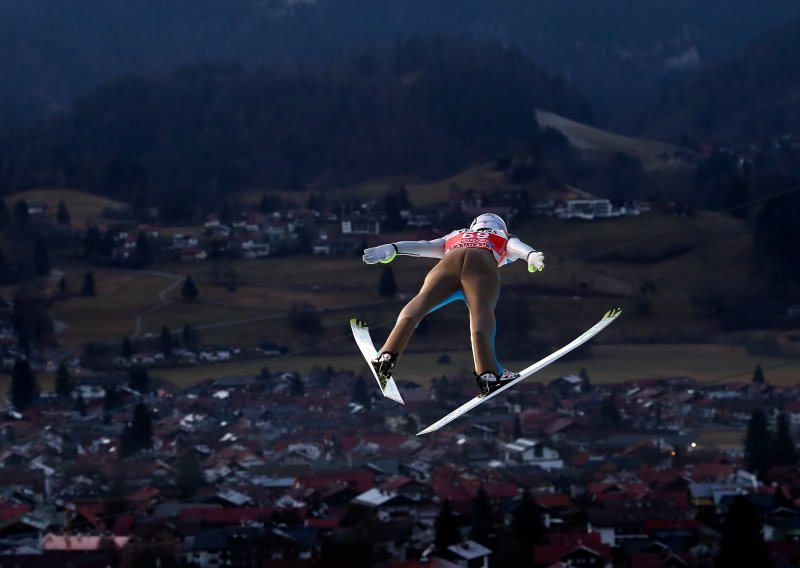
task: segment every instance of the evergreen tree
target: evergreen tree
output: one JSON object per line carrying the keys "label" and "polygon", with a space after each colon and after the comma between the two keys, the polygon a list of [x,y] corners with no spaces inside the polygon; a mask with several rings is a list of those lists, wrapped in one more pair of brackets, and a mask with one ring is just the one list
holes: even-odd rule
{"label": "evergreen tree", "polygon": [[532,210],[530,196],[526,189],[522,189],[519,195],[519,198],[516,205],[516,212],[514,216],[514,221],[516,225],[530,220],[532,215]]}
{"label": "evergreen tree", "polygon": [[136,250],[136,255],[141,264],[145,266],[149,264],[152,260],[149,242],[145,233],[139,231],[137,238],[135,252]]}
{"label": "evergreen tree", "polygon": [[147,449],[152,448],[153,442],[153,433],[150,413],[147,409],[144,403],[138,403],[134,408],[132,422],[124,428],[120,445],[120,457],[125,457],[143,449]]}
{"label": "evergreen tree", "polygon": [[472,505],[472,526],[470,534],[470,538],[475,541],[486,546],[490,545],[495,529],[495,525],[490,501],[482,483]]}
{"label": "evergreen tree", "polygon": [[531,566],[533,561],[533,553],[534,545],[542,541],[545,529],[540,517],[540,512],[527,490],[524,490],[520,504],[512,512],[508,538],[504,547],[505,551],[504,558],[512,566]]}
{"label": "evergreen tree", "polygon": [[70,373],[64,360],[59,365],[56,376],[54,389],[56,394],[60,397],[65,398],[71,397],[73,387]]}
{"label": "evergreen tree", "polygon": [[601,413],[606,422],[612,426],[617,427],[621,426],[622,422],[622,416],[612,397],[607,397],[601,404]]}
{"label": "evergreen tree", "polygon": [[103,237],[99,228],[95,226],[92,226],[88,228],[84,242],[84,255],[86,259],[90,260],[101,253],[101,250],[103,246]]}
{"label": "evergreen tree", "polygon": [[230,204],[226,199],[222,204],[219,216],[220,223],[224,225],[231,225],[233,218]]}
{"label": "evergreen tree", "polygon": [[405,186],[401,186],[397,191],[396,196],[398,208],[402,211],[402,210],[406,210],[411,208],[411,204],[408,195],[407,190]]}
{"label": "evergreen tree", "polygon": [[100,244],[99,254],[102,256],[107,256],[111,255],[117,239],[118,231],[108,227],[102,237]]}
{"label": "evergreen tree", "polygon": [[539,541],[544,533],[544,528],[539,509],[527,490],[524,489],[520,504],[512,511],[510,529],[510,537],[514,540],[523,541],[533,543]]}
{"label": "evergreen tree", "polygon": [[6,279],[9,278],[10,272],[10,267],[8,263],[4,252],[2,248],[0,248],[0,283],[5,283]]}
{"label": "evergreen tree", "polygon": [[133,438],[141,448],[151,448],[153,444],[153,432],[151,414],[143,402],[141,402],[134,407],[133,418],[131,426],[131,430]]}
{"label": "evergreen tree", "polygon": [[356,380],[354,384],[352,396],[352,402],[359,404],[367,408],[371,408],[371,400],[367,383],[361,375]]}
{"label": "evergreen tree", "polygon": [[137,366],[138,367],[132,367],[129,371],[129,384],[130,388],[145,395],[149,390],[149,377],[145,368]]}
{"label": "evergreen tree", "polygon": [[161,330],[160,342],[161,352],[166,356],[170,355],[174,347],[175,342],[172,334],[167,326],[163,326]]}
{"label": "evergreen tree", "polygon": [[96,295],[96,289],[95,280],[92,272],[87,272],[84,277],[81,295],[83,296],[90,297]]}
{"label": "evergreen tree", "polygon": [[76,398],[74,406],[74,410],[79,413],[80,416],[85,417],[87,414],[87,406],[85,401],[81,393],[79,393],[77,398]]}
{"label": "evergreen tree", "polygon": [[770,447],[770,461],[771,465],[786,466],[795,464],[797,460],[797,455],[795,443],[791,433],[789,422],[785,414],[782,413],[779,417],[777,423],[776,431]]}
{"label": "evergreen tree", "polygon": [[306,204],[307,209],[315,211],[319,211],[323,209],[324,205],[324,200],[317,192],[311,191],[308,196]]}
{"label": "evergreen tree", "polygon": [[15,204],[13,212],[15,220],[20,227],[24,227],[28,223],[30,215],[29,211],[29,207],[26,201],[22,200],[18,200]]}
{"label": "evergreen tree", "polygon": [[35,241],[34,249],[33,266],[37,275],[45,276],[50,275],[51,267],[47,245],[43,239],[40,238]]}
{"label": "evergreen tree", "polygon": [[58,206],[57,215],[57,223],[64,225],[69,225],[71,222],[71,218],[68,210],[66,205],[64,201],[60,201]]}
{"label": "evergreen tree", "polygon": [[386,231],[396,231],[405,227],[406,223],[401,214],[401,208],[395,195],[387,195],[384,199],[383,207],[384,211],[384,226]]}
{"label": "evergreen tree", "polygon": [[39,395],[39,388],[28,361],[24,359],[16,359],[12,372],[12,379],[10,388],[12,404],[16,410],[22,411],[35,401]]}
{"label": "evergreen tree", "polygon": [[177,484],[182,494],[182,499],[189,499],[193,497],[204,482],[204,475],[196,457],[191,450],[180,457],[176,465],[177,473]]}
{"label": "evergreen tree", "polygon": [[191,276],[187,276],[183,284],[181,292],[181,297],[186,300],[193,300],[197,298],[199,294],[198,289]]}
{"label": "evergreen tree", "polygon": [[757,364],[754,371],[752,381],[753,384],[765,384],[765,377],[762,369],[760,365],[761,364]]}
{"label": "evergreen tree", "polygon": [[381,271],[379,283],[379,295],[385,297],[393,297],[397,292],[397,287],[392,268],[386,264]]}
{"label": "evergreen tree", "polygon": [[523,434],[520,416],[518,413],[515,416],[514,428],[513,433],[513,437],[515,440],[523,437]]}
{"label": "evergreen tree", "polygon": [[745,456],[750,470],[756,473],[762,480],[768,471],[770,458],[769,454],[772,441],[769,430],[766,416],[762,410],[756,409],[752,414],[748,425],[745,442]]}
{"label": "evergreen tree", "polygon": [[103,406],[104,422],[109,423],[111,422],[111,418],[114,412],[122,406],[123,400],[115,386],[110,387],[105,389],[104,395]]}
{"label": "evergreen tree", "polygon": [[734,498],[723,524],[719,555],[716,560],[715,568],[724,568],[758,567],[769,568],[772,564],[766,543],[763,536],[763,527],[755,507],[745,496],[739,495]]}
{"label": "evergreen tree", "polygon": [[582,367],[579,372],[579,377],[582,379],[583,383],[582,387],[585,393],[592,390],[592,386],[588,372],[586,368]]}
{"label": "evergreen tree", "polygon": [[186,323],[183,328],[181,336],[183,345],[188,346],[195,346],[201,343],[202,337],[200,331]]}
{"label": "evergreen tree", "polygon": [[130,339],[126,336],[124,336],[122,342],[121,341],[120,354],[121,356],[127,359],[130,359],[134,352]]}
{"label": "evergreen tree", "polygon": [[293,374],[290,385],[290,392],[291,396],[303,396],[305,393],[305,389],[304,384],[302,380],[299,375]]}
{"label": "evergreen tree", "polygon": [[442,504],[440,512],[435,522],[435,537],[434,542],[437,549],[443,550],[452,545],[460,542],[461,538],[452,509],[452,504],[448,498]]}

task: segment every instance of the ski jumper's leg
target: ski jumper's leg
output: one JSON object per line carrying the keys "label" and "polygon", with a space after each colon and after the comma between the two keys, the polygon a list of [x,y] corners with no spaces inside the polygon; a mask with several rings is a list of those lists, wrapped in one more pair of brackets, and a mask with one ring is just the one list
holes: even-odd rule
{"label": "ski jumper's leg", "polygon": [[465,300],[464,296],[463,291],[459,290],[454,293],[427,312],[426,316],[451,303],[457,300]]}
{"label": "ski jumper's leg", "polygon": [[401,354],[405,349],[417,325],[430,311],[441,306],[443,302],[460,289],[461,258],[463,254],[448,253],[428,274],[420,291],[402,310],[392,331],[379,353],[387,352]]}
{"label": "ski jumper's leg", "polygon": [[470,322],[471,340],[475,370],[479,374],[489,371],[500,374],[499,367],[494,350],[494,340],[496,328],[494,310],[499,296],[500,282],[499,270],[492,254],[484,250],[471,249],[468,253],[464,261],[461,277],[461,281],[466,301],[470,314]]}

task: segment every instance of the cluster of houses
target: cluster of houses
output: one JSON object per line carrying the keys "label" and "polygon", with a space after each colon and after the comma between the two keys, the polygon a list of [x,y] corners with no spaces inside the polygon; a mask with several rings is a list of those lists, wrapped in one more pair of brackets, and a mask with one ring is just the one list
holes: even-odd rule
{"label": "cluster of houses", "polygon": [[[286,373],[234,376],[205,381],[175,394],[161,390],[145,395],[122,388],[123,406],[109,416],[100,397],[87,398],[86,416],[78,415],[70,401],[46,396],[23,413],[0,411],[0,566],[74,566],[312,566],[341,554],[369,558],[369,564],[398,568],[429,566],[488,566],[504,557],[504,543],[474,534],[476,500],[483,494],[490,504],[492,523],[508,526],[524,499],[532,499],[539,522],[529,536],[531,566],[666,567],[711,566],[719,548],[723,520],[735,496],[743,495],[756,506],[775,568],[792,566],[800,551],[800,467],[774,467],[761,479],[748,470],[739,441],[711,445],[709,433],[733,432],[740,440],[753,409],[780,410],[800,427],[799,387],[741,384],[701,385],[686,377],[632,381],[596,387],[580,376],[563,376],[547,383],[526,382],[507,396],[497,397],[435,434],[417,438],[416,432],[474,394],[474,384],[466,378],[440,377],[428,389],[412,383],[399,384],[407,405],[401,407],[379,396],[370,380],[371,403],[352,401],[362,377],[327,369],[301,377]],[[152,446],[120,460],[120,441],[137,403],[144,402],[151,418]],[[458,538],[445,546],[435,546],[436,522],[446,502],[454,514]],[[116,378],[86,377],[95,390],[107,388]]]}
{"label": "cluster of houses", "polygon": [[595,220],[642,214],[650,209],[643,203],[613,203],[609,200],[589,198],[581,192],[570,194],[564,199],[552,199],[530,202],[521,188],[508,188],[487,196],[471,191],[452,190],[448,207],[406,208],[399,212],[399,220],[389,221],[381,201],[372,201],[349,207],[341,203],[320,207],[320,209],[288,208],[268,213],[246,211],[239,214],[236,219],[223,221],[218,214],[211,214],[196,233],[164,234],[159,227],[144,225],[121,226],[113,231],[112,261],[123,263],[136,260],[142,234],[152,246],[150,254],[164,259],[191,262],[228,256],[233,258],[258,259],[270,256],[298,253],[310,253],[320,255],[350,255],[358,253],[370,240],[379,236],[383,238],[398,236],[412,239],[433,238],[446,224],[462,219],[467,222],[484,211],[492,210],[510,221],[520,214],[550,216],[566,219]]}
{"label": "cluster of houses", "polygon": [[179,365],[188,365],[227,362],[242,354],[242,349],[236,348],[213,346],[201,346],[196,348],[182,347],[175,347],[168,353],[157,351],[147,351],[134,353],[129,356],[119,355],[112,358],[112,365],[117,368],[148,367]]}

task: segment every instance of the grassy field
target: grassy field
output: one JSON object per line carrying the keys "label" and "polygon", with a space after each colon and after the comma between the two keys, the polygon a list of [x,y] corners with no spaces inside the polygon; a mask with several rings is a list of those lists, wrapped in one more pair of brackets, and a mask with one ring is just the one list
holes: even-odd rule
{"label": "grassy field", "polygon": [[[549,366],[530,380],[547,382],[565,374],[576,373],[585,368],[594,384],[607,384],[638,379],[689,376],[705,384],[749,381],[756,364],[761,365],[770,384],[795,385],[800,377],[800,359],[776,358],[750,355],[738,346],[680,344],[675,345],[595,345],[592,349],[593,357],[589,359],[560,361]],[[180,387],[203,379],[258,372],[264,366],[273,371],[307,372],[312,369],[329,365],[336,369],[369,372],[349,333],[335,340],[341,355],[316,356],[312,351],[286,356],[212,365],[201,368],[176,369],[155,373]],[[445,374],[470,375],[473,369],[470,351],[447,351],[452,361],[448,364],[440,364],[436,362],[442,353],[408,353],[398,365],[395,374],[397,378],[429,385],[431,378]],[[525,361],[503,360],[504,365],[515,370],[522,369],[549,353],[541,351],[531,353],[530,359]],[[623,324],[621,320],[613,325]]]}
{"label": "grassy field", "polygon": [[[703,380],[716,380],[738,373],[749,374],[755,365],[783,364],[782,360],[750,357],[738,348],[725,348],[717,316],[700,307],[695,298],[723,298],[747,290],[758,291],[764,279],[752,254],[752,235],[743,221],[703,212],[687,219],[654,212],[640,216],[595,222],[566,222],[551,218],[537,218],[512,230],[546,255],[546,271],[530,275],[520,263],[502,269],[503,291],[498,309],[498,353],[520,353],[518,337],[503,334],[506,319],[526,310],[531,323],[525,340],[535,345],[557,345],[586,328],[611,307],[624,307],[624,317],[595,340],[594,359],[582,362],[597,383],[652,376],[688,375]],[[415,294],[434,260],[400,258],[391,265],[400,293],[391,301],[378,296],[378,281],[383,267],[363,265],[359,257],[292,256],[219,264],[234,269],[240,281],[235,293],[213,282],[212,263],[159,263],[146,272],[92,268],[97,283],[98,297],[57,299],[49,310],[59,329],[59,347],[79,349],[90,341],[117,341],[139,329],[139,337],[159,333],[163,325],[177,332],[187,323],[200,329],[205,343],[251,348],[261,341],[278,341],[298,355],[265,364],[303,371],[322,364],[361,370],[365,365],[354,351],[346,323],[351,316],[371,322],[377,344],[382,340],[403,302]],[[429,353],[410,353],[403,365],[407,377],[424,383],[434,374],[471,370],[469,352],[453,351],[467,346],[467,311],[461,303],[430,316],[428,336],[413,347],[425,346]],[[492,186],[498,175],[483,165],[434,185],[405,179],[412,201],[445,200],[452,186]],[[115,203],[78,192],[47,191],[10,196],[51,203],[66,202],[76,223],[101,222],[102,209]],[[206,376],[258,371],[265,361],[170,371],[165,375],[179,385]],[[322,326],[320,333],[303,333],[289,326],[286,315],[298,301],[319,308]],[[50,281],[53,294],[62,272],[72,292],[79,289],[86,265],[57,263],[58,271]],[[200,299],[194,302],[181,301],[177,281],[189,274],[199,283]],[[362,196],[378,195],[402,181],[394,178],[356,187]],[[775,369],[771,382],[791,382],[795,377],[793,365]],[[574,371],[581,367],[571,362],[555,364],[542,379]],[[450,352],[453,362],[445,367],[436,364],[439,353]],[[519,369],[531,361],[510,361],[508,366]],[[718,341],[714,344],[685,345],[693,341]],[[187,227],[174,227],[171,232],[185,232]],[[531,360],[547,353],[532,352]],[[13,290],[0,290],[11,297]]]}
{"label": "grassy field", "polygon": [[[716,333],[717,320],[704,314],[691,299],[697,295],[725,294],[724,287],[734,282],[736,291],[757,285],[760,276],[752,258],[750,235],[742,222],[708,214],[689,220],[655,213],[642,216],[594,223],[566,222],[540,217],[519,228],[520,237],[546,253],[546,271],[531,275],[519,262],[502,269],[503,291],[498,312],[499,328],[503,329],[503,315],[521,303],[529,310],[536,333],[555,342],[554,333],[577,331],[611,307],[621,306],[626,310],[625,325],[616,326],[603,335],[603,343],[647,340],[672,342],[688,331],[698,336]],[[323,311],[323,339],[335,336],[350,316],[373,322],[393,322],[401,303],[415,293],[434,260],[400,258],[391,265],[400,292],[394,301],[382,299],[377,292],[382,267],[364,265],[358,257],[295,256],[223,263],[237,272],[240,283],[235,293],[212,283],[212,263],[159,263],[146,272],[94,269],[99,295],[94,298],[73,297],[53,303],[51,314],[65,326],[58,340],[67,347],[79,347],[89,341],[115,340],[134,331],[138,316],[142,334],[160,332],[162,325],[177,331],[187,323],[205,329],[205,341],[252,348],[259,341],[280,339],[293,349],[303,347],[320,338],[290,329],[285,319],[293,304],[303,301]],[[466,321],[462,304],[434,314],[431,320],[439,331],[462,328]],[[193,302],[180,301],[176,280],[191,274],[200,287],[200,300]],[[77,290],[87,267],[79,264],[61,266],[72,290]],[[655,262],[629,262],[626,258],[644,254],[665,257]],[[640,289],[649,282],[658,290],[642,296]],[[673,250],[689,251],[670,255]]]}
{"label": "grassy field", "polygon": [[[76,349],[91,341],[120,341],[123,336],[133,334],[136,315],[158,303],[158,293],[169,284],[169,280],[140,273],[134,275],[125,271],[102,269],[92,269],[96,284],[97,296],[93,297],[74,296],[67,299],[54,302],[50,309],[51,317],[65,327],[58,337],[59,343],[64,347]],[[79,292],[86,266],[65,266],[62,271],[71,291]]]}
{"label": "grassy field", "polygon": [[[710,385],[728,382],[748,382],[756,365],[761,364],[768,383],[778,385],[795,385],[800,379],[800,358],[791,359],[748,355],[741,347],[714,344],[662,345],[616,345],[594,345],[592,349],[593,357],[589,359],[561,361],[552,364],[528,380],[548,382],[562,375],[576,373],[585,367],[593,384],[609,384],[638,379],[689,376],[702,383]],[[329,365],[336,369],[348,370],[367,374],[368,370],[349,333],[328,341],[337,347],[338,355],[316,355],[314,349],[281,357],[273,357],[176,369],[151,371],[151,376],[165,378],[178,389],[208,378],[257,373],[265,366],[272,371],[288,371],[302,373]],[[407,353],[398,365],[395,375],[398,379],[414,381],[426,387],[432,378],[443,375],[470,375],[472,368],[470,351],[446,351],[452,361],[448,365],[436,362],[442,353]],[[519,371],[549,353],[535,350],[528,361],[502,360],[505,366]],[[38,381],[43,391],[50,391],[53,387],[53,375],[39,375]],[[9,375],[0,375],[0,394],[6,393],[10,382]],[[622,319],[613,325],[624,324]]]}
{"label": "grassy field", "polygon": [[81,228],[91,225],[106,227],[110,221],[102,215],[104,210],[121,210],[126,206],[119,202],[82,191],[48,188],[41,188],[12,194],[5,197],[6,203],[12,205],[19,200],[43,203],[49,206],[48,215],[55,219],[59,203],[63,201],[67,207],[71,218],[72,227]]}

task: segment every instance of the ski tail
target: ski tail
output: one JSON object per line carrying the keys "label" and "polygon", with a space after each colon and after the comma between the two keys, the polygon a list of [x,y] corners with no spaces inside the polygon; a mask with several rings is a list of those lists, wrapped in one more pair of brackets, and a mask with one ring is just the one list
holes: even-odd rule
{"label": "ski tail", "polygon": [[362,320],[353,317],[350,321],[350,326],[357,344],[380,388],[384,396],[401,404],[405,404],[393,377],[383,383],[376,373],[371,361],[378,356],[377,352],[372,341],[367,323]]}

